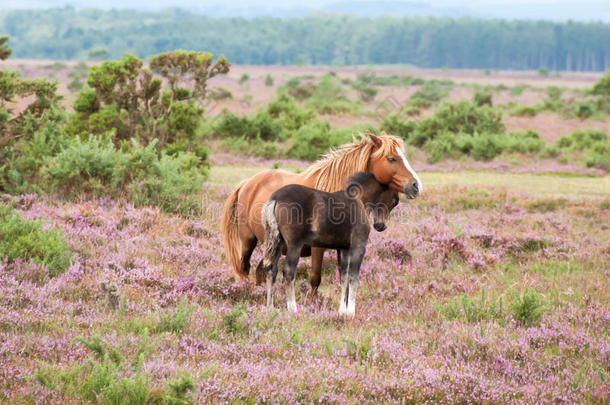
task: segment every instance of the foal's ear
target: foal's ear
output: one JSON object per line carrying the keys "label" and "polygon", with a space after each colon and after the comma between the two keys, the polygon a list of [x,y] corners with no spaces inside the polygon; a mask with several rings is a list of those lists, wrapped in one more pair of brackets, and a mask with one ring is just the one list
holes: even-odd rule
{"label": "foal's ear", "polygon": [[366,132],[376,147],[380,147],[382,145],[382,141],[379,136],[376,135],[369,131]]}

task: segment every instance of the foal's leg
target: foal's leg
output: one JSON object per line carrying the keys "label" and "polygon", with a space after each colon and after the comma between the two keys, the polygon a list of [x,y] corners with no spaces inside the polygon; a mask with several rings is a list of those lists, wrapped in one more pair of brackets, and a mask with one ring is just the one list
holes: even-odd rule
{"label": "foal's leg", "polygon": [[337,254],[338,258],[340,274],[341,290],[341,294],[339,312],[341,314],[346,314],[347,312],[348,286],[348,278],[349,256],[349,250],[337,250]]}
{"label": "foal's leg", "polygon": [[316,295],[321,281],[321,277],[322,267],[324,252],[324,248],[319,248],[311,247],[311,269],[309,275],[312,295]]}
{"label": "foal's leg", "polygon": [[296,269],[300,255],[301,250],[301,246],[290,246],[287,251],[285,264],[284,268],[284,272],[285,278],[287,285],[287,306],[290,311],[294,312],[298,311],[297,310],[295,295],[295,279]]}
{"label": "foal's leg", "polygon": [[346,314],[352,318],[355,314],[355,310],[356,294],[358,285],[359,271],[361,264],[365,251],[364,247],[357,247],[350,249],[349,254],[348,280],[349,284],[348,291],[348,298],[347,309]]}

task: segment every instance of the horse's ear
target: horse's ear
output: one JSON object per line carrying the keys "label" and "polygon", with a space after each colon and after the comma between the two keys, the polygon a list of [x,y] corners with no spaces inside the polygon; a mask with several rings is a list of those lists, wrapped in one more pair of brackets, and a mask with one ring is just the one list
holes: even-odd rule
{"label": "horse's ear", "polygon": [[387,136],[387,133],[385,131],[381,131],[380,136],[383,136],[381,137],[386,136]]}
{"label": "horse's ear", "polygon": [[380,138],[379,136],[373,134],[372,132],[368,131],[366,132],[376,147],[381,147],[381,146],[383,142]]}

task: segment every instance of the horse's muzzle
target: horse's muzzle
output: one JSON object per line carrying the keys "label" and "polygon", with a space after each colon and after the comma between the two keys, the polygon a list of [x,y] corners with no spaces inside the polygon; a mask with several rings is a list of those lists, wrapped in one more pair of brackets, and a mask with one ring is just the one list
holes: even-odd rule
{"label": "horse's muzzle", "polygon": [[407,198],[412,199],[419,195],[420,190],[419,189],[419,185],[417,181],[413,181],[405,187],[405,193],[407,197]]}
{"label": "horse's muzzle", "polygon": [[386,228],[386,227],[385,223],[381,222],[377,222],[373,224],[375,231],[381,232],[385,230]]}

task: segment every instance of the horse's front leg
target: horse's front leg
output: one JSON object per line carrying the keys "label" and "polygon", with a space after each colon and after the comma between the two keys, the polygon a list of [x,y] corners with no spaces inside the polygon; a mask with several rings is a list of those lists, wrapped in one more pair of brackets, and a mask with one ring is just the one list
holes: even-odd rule
{"label": "horse's front leg", "polygon": [[312,290],[311,291],[313,297],[317,294],[318,288],[321,282],[321,276],[323,260],[324,252],[325,248],[321,248],[311,247],[311,268],[309,276]]}

